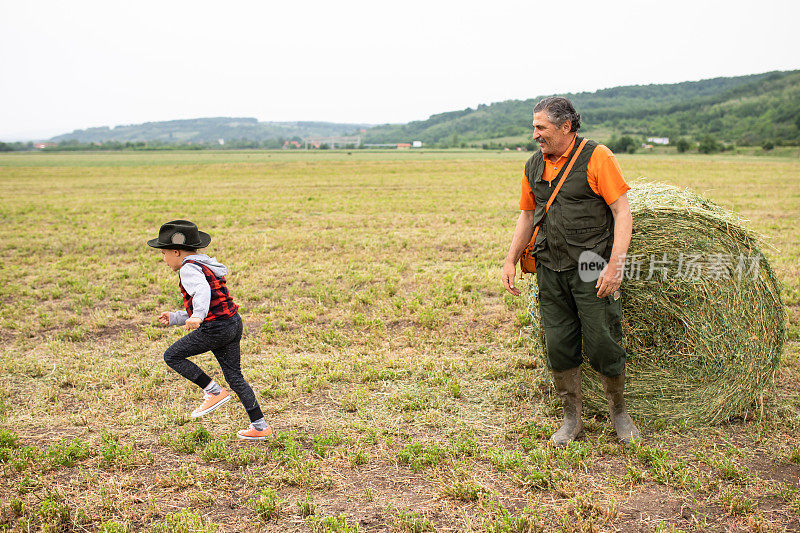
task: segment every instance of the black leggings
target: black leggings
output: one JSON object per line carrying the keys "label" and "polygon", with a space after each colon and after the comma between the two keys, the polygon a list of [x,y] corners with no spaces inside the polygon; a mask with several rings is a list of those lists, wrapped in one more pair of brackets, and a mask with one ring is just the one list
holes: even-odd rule
{"label": "black leggings", "polygon": [[171,345],[164,354],[166,364],[182,376],[204,389],[211,381],[211,378],[188,358],[211,350],[220,365],[226,381],[242,402],[251,421],[255,421],[264,417],[252,389],[242,376],[241,367],[240,342],[243,331],[243,323],[238,313],[231,317],[204,322],[197,328]]}

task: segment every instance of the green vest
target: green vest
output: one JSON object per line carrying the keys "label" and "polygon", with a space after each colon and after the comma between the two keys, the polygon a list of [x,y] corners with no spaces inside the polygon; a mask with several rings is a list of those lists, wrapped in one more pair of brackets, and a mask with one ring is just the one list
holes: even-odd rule
{"label": "green vest", "polygon": [[[542,179],[545,163],[541,150],[537,151],[526,163],[525,174],[535,197],[534,225],[542,221],[532,252],[538,263],[556,272],[577,268],[579,255],[588,249],[608,261],[612,250],[614,220],[611,210],[603,198],[592,190],[588,183],[587,168],[590,158],[598,143],[588,140],[545,217],[545,207],[559,180],[555,179],[550,183]],[[567,160],[568,162],[583,138],[577,137]]]}

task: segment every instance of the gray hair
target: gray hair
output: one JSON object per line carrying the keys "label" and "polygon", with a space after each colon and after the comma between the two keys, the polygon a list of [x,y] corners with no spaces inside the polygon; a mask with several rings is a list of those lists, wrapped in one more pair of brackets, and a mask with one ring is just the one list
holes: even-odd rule
{"label": "gray hair", "polygon": [[535,106],[533,112],[535,113],[545,111],[549,119],[556,127],[561,127],[568,119],[571,123],[571,132],[575,132],[579,130],[581,125],[581,116],[576,111],[573,105],[569,99],[562,97],[552,96],[540,100]]}

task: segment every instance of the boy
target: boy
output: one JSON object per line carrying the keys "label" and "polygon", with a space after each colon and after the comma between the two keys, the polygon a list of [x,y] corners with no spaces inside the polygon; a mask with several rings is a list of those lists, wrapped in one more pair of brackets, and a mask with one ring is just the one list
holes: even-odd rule
{"label": "boy", "polygon": [[179,283],[186,311],[160,313],[159,320],[163,325],[184,325],[190,332],[170,346],[163,356],[168,366],[204,390],[204,401],[191,415],[193,419],[210,413],[229,401],[231,395],[187,358],[211,350],[221,367],[225,378],[244,405],[251,422],[249,428],[237,432],[238,438],[250,440],[264,440],[272,434],[271,429],[266,423],[253,391],[242,375],[240,363],[240,342],[243,330],[243,323],[237,311],[238,307],[228,293],[225,279],[226,267],[204,254],[197,254],[197,250],[207,247],[212,239],[209,234],[199,231],[194,223],[184,220],[175,220],[161,226],[158,238],[147,241],[148,246],[161,249],[164,260],[173,270],[179,272]]}

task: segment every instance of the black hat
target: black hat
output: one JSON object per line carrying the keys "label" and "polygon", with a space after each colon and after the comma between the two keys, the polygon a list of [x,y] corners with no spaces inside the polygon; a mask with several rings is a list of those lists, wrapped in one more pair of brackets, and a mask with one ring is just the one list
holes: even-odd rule
{"label": "black hat", "polygon": [[163,249],[171,249],[194,250],[207,247],[211,240],[210,234],[199,231],[194,223],[184,220],[175,220],[164,224],[160,227],[158,238],[150,240],[146,243],[151,247]]}

